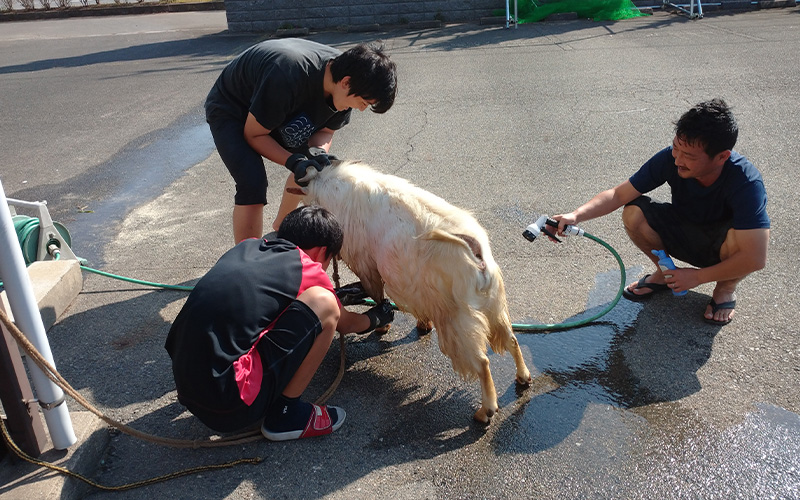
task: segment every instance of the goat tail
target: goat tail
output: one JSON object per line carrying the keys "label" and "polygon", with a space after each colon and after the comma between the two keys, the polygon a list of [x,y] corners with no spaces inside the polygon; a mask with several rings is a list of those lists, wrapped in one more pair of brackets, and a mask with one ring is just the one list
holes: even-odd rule
{"label": "goat tail", "polygon": [[417,237],[420,238],[418,239],[444,241],[454,243],[463,246],[471,251],[469,244],[459,236],[438,228],[434,228],[423,234]]}
{"label": "goat tail", "polygon": [[487,263],[483,253],[485,253],[480,241],[473,236],[467,234],[453,233],[438,228],[434,228],[423,234],[418,237],[419,239],[440,241],[452,243],[459,245],[466,249],[471,256],[473,260],[481,271],[485,271],[487,267]]}

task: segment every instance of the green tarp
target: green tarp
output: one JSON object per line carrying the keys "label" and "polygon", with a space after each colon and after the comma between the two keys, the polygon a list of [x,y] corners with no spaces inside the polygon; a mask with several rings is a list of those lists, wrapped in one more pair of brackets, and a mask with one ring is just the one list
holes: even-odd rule
{"label": "green tarp", "polygon": [[[555,13],[561,13],[576,12],[579,18],[588,18],[598,21],[618,20],[632,18],[647,15],[638,10],[631,0],[519,0],[517,5],[518,13],[518,20],[520,24],[540,21]],[[496,11],[496,15],[505,15],[505,11]]]}

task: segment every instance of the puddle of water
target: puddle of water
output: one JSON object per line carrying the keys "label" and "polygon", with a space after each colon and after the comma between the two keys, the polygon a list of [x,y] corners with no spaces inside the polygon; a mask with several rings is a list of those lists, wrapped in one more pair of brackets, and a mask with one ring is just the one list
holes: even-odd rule
{"label": "puddle of water", "polygon": [[[755,411],[748,413],[742,423],[721,431],[705,428],[691,428],[677,441],[650,444],[650,453],[637,462],[637,472],[645,481],[642,487],[653,493],[653,498],[662,498],[666,492],[676,498],[758,498],[793,499],[800,498],[800,416],[783,408],[759,402]],[[676,484],[675,478],[680,478],[680,483]]]}
{"label": "puddle of water", "polygon": [[[642,308],[642,304],[621,299],[613,309],[590,324],[573,329],[540,334],[517,333],[517,336],[521,344],[529,348],[535,366],[539,371],[564,373],[591,367],[598,373],[608,369],[608,359],[617,338],[634,326],[637,317]],[[587,299],[586,310],[571,318],[567,318],[562,322],[567,323],[589,317],[605,309],[616,293],[620,282],[620,271],[608,271],[596,275],[595,284]]]}

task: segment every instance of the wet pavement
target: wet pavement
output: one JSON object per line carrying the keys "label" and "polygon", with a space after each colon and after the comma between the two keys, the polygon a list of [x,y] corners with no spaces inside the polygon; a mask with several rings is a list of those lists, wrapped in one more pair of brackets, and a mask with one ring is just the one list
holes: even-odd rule
{"label": "wet pavement", "polygon": [[[798,237],[790,228],[800,210],[793,167],[800,150],[789,131],[800,128],[797,100],[800,19],[797,8],[707,17],[695,22],[664,14],[617,23],[574,21],[521,26],[515,30],[461,24],[436,30],[316,34],[309,38],[344,48],[359,41],[383,37],[401,72],[398,99],[388,114],[355,113],[350,125],[335,135],[334,152],[341,157],[364,160],[472,211],[489,232],[495,257],[503,269],[513,322],[524,324],[554,323],[587,317],[613,299],[621,277],[614,257],[588,239],[528,243],[520,233],[538,214],[568,211],[601,189],[619,183],[672,138],[671,122],[696,101],[720,95],[733,105],[741,128],[738,148],[764,172],[773,226],[768,267],[741,283],[735,322],[721,328],[703,323],[701,315],[712,288],[704,284],[681,299],[664,294],[642,304],[622,300],[608,315],[589,325],[565,331],[517,334],[535,383],[529,388],[516,388],[511,356],[490,355],[501,411],[487,428],[470,421],[481,395],[477,382],[461,381],[437,347],[436,333],[420,335],[412,318],[400,314],[389,333],[346,337],[347,372],[330,401],[348,410],[347,423],[333,435],[303,442],[260,442],[211,451],[162,448],[116,433],[87,473],[103,484],[118,485],[190,467],[258,456],[263,463],[198,474],[126,492],[83,491],[86,498],[540,498],[544,499],[593,498],[800,498],[800,348],[795,271]],[[8,197],[48,200],[55,218],[71,229],[74,251],[102,269],[132,277],[173,284],[193,284],[231,244],[230,215],[233,187],[202,124],[202,100],[225,60],[258,37],[228,35],[218,12],[132,17],[122,24],[42,24],[46,37],[9,32],[0,33],[0,83],[11,97],[2,126],[1,176]],[[163,338],[186,297],[181,291],[157,291],[85,273],[83,293],[48,335],[59,370],[79,391],[112,416],[153,434],[186,438],[208,437],[209,432],[177,403]],[[581,226],[612,245],[623,257],[629,282],[650,270],[650,262],[629,243],[617,214]],[[340,351],[337,339],[307,393],[308,400],[319,396],[336,376]],[[285,170],[271,165],[269,199],[276,201]],[[31,170],[33,163],[59,166],[55,175]],[[0,499],[15,493],[0,487]],[[266,206],[270,221],[276,205]]]}

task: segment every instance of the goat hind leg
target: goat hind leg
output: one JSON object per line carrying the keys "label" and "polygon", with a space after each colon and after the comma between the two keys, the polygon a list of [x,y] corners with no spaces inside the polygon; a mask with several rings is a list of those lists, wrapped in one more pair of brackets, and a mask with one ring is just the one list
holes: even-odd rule
{"label": "goat hind leg", "polygon": [[488,358],[484,354],[480,362],[480,370],[479,377],[481,386],[482,398],[481,406],[473,417],[477,421],[484,424],[488,424],[491,418],[498,410],[497,394],[490,370],[490,363]]}
{"label": "goat hind leg", "polygon": [[507,349],[511,354],[515,362],[516,368],[516,382],[521,385],[528,386],[532,383],[532,378],[529,370],[526,365],[518,342],[513,333],[509,333],[509,338],[506,343]]}

